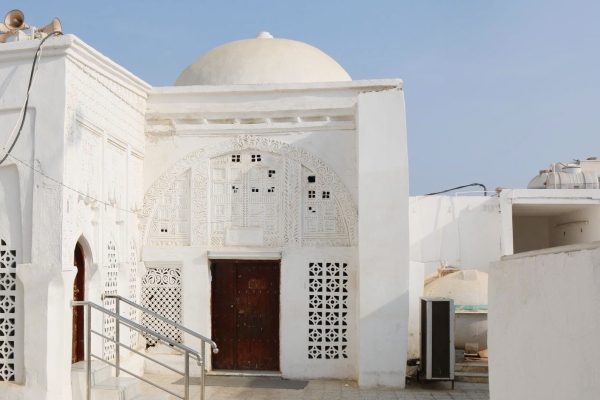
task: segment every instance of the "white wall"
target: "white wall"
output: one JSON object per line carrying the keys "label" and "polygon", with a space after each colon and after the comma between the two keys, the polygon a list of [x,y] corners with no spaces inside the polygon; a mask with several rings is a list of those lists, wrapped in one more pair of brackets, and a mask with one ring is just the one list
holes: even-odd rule
{"label": "white wall", "polygon": [[513,219],[513,241],[514,253],[518,253],[551,247],[550,242],[550,234],[549,232],[550,218],[542,216],[537,217],[533,216],[515,216]]}
{"label": "white wall", "polygon": [[423,295],[424,289],[424,264],[411,261],[410,264],[409,302],[409,320],[408,343],[408,359],[420,358],[420,351],[421,339],[420,332],[421,328],[420,317],[420,299]]}
{"label": "white wall", "polygon": [[550,219],[548,227],[551,247],[582,243],[588,243],[596,241],[600,241],[600,205],[595,206],[587,206],[583,207],[579,210],[562,214],[554,217]]}
{"label": "white wall", "polygon": [[359,329],[358,360],[359,364],[358,383],[360,387],[391,387],[404,388],[405,381],[407,349],[409,294],[408,178],[408,168],[404,98],[401,88],[379,92],[363,93],[358,96],[357,139],[358,161],[359,228]]}
{"label": "white wall", "polygon": [[[280,366],[283,377],[289,379],[356,379],[357,371],[357,321],[356,316],[357,276],[356,247],[307,248],[297,247],[286,247],[277,251],[284,250],[281,262]],[[348,264],[348,314],[347,325],[342,329],[347,329],[347,358],[331,359],[308,359],[309,337],[309,264],[313,262],[336,262]],[[182,267],[182,295],[183,325],[205,336],[211,337],[211,289],[209,251],[215,252],[224,251],[223,247],[190,246],[182,247],[155,247],[145,246],[142,256],[148,267],[158,267],[176,264]],[[226,250],[242,254],[255,253],[261,250],[273,252],[274,249],[241,248],[230,248]],[[200,341],[186,334],[184,338],[185,344],[199,351],[201,345]],[[181,357],[162,357],[161,361],[176,367]],[[153,363],[146,363],[146,373],[162,373]],[[211,361],[209,357],[207,368],[211,369]]]}
{"label": "white wall", "polygon": [[442,262],[447,261],[449,266],[464,268],[474,268],[487,273],[489,263],[500,259],[501,251],[501,222],[499,210],[499,199],[495,197],[473,196],[423,196],[410,198],[410,261],[421,262],[425,264],[425,275],[436,272]]}
{"label": "white wall", "polygon": [[502,261],[493,264],[490,269],[489,285],[488,343],[489,347],[490,393],[492,400],[514,399],[519,400],[573,399],[584,400],[597,399],[600,391],[600,382],[597,378],[600,374],[600,343],[598,331],[600,314],[600,243],[578,245],[542,250],[505,257]]}

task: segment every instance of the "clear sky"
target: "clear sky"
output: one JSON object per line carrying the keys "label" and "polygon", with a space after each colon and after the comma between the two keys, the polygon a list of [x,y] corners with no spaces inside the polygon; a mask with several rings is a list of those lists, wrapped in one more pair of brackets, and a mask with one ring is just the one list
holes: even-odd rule
{"label": "clear sky", "polygon": [[531,178],[552,162],[600,156],[600,1],[513,0],[509,1],[463,0],[317,1],[257,0],[229,1],[80,0],[76,1],[3,1],[3,9],[19,8],[25,12],[26,22],[36,26],[46,25],[55,15],[62,20],[65,33],[73,33],[104,54],[154,86],[171,85],[182,70],[195,59],[212,48],[230,41],[252,37],[263,29],[278,37],[299,40],[320,48],[339,62],[354,79],[399,78],[404,80],[407,115],[411,194],[416,195],[474,182],[483,183],[489,187],[525,187]]}

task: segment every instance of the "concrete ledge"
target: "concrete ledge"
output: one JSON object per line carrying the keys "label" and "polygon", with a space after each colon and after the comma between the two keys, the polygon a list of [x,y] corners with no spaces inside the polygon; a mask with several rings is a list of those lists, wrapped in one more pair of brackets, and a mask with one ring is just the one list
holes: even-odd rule
{"label": "concrete ledge", "polygon": [[503,256],[501,259],[503,261],[523,258],[528,257],[532,257],[542,255],[562,253],[567,252],[571,252],[585,250],[590,250],[600,248],[600,240],[595,242],[555,247],[544,249],[537,250],[526,252],[510,255]]}

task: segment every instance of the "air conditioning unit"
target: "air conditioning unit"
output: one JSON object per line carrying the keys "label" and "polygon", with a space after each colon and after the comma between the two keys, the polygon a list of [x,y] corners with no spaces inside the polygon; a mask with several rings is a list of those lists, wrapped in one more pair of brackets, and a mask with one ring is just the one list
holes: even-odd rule
{"label": "air conditioning unit", "polygon": [[419,370],[419,377],[423,380],[431,380],[452,381],[452,387],[454,390],[454,368],[455,360],[454,337],[454,322],[455,318],[454,309],[454,300],[446,298],[427,298],[421,297],[421,356]]}

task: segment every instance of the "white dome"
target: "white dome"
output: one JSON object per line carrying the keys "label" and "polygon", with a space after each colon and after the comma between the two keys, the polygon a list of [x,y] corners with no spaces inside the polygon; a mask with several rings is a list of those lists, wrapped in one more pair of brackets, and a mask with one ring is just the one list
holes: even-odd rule
{"label": "white dome", "polygon": [[338,81],[351,81],[350,76],[336,61],[320,50],[307,44],[293,40],[273,38],[268,32],[261,32],[255,38],[231,42],[213,49],[209,51],[189,65],[178,77],[174,85],[179,86],[285,83],[331,82]]}

